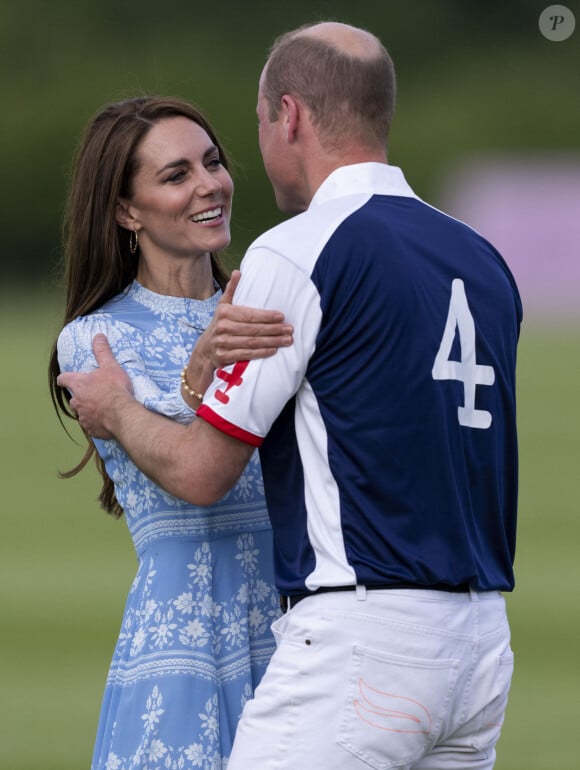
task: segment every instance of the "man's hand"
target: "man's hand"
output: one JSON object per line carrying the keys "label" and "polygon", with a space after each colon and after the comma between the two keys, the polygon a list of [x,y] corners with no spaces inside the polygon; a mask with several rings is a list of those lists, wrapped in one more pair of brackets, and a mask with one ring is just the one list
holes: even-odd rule
{"label": "man's hand", "polygon": [[60,387],[67,388],[72,394],[70,405],[78,414],[80,424],[89,435],[102,439],[113,438],[112,428],[114,413],[130,400],[132,400],[132,387],[130,379],[124,370],[117,362],[112,352],[105,335],[97,334],[93,341],[93,351],[99,368],[89,373],[68,372],[59,375],[57,382]]}
{"label": "man's hand", "polygon": [[[277,311],[236,305],[232,304],[233,297],[241,276],[240,270],[234,270],[208,328],[199,338],[191,354],[187,369],[187,381],[198,391],[204,393],[212,381],[215,370],[241,360],[253,360],[273,356],[280,347],[286,347],[293,344],[293,326],[284,321],[283,313]],[[195,408],[200,404],[183,395],[187,402]]]}
{"label": "man's hand", "polygon": [[196,345],[198,354],[210,360],[214,369],[243,360],[251,360],[273,356],[279,348],[291,345],[293,341],[293,327],[285,321],[282,313],[278,311],[234,305],[232,301],[241,276],[240,270],[234,270],[207,330],[201,336]]}
{"label": "man's hand", "polygon": [[129,378],[114,357],[105,336],[99,333],[93,340],[93,348],[98,368],[89,373],[67,373],[59,375],[57,383],[73,392],[69,406],[78,412],[80,424],[88,434],[101,439],[115,438],[123,447],[138,468],[154,482],[175,496],[197,505],[208,505],[220,499],[237,481],[252,453],[254,447],[219,431],[203,420],[197,420],[185,425],[149,410],[133,398]]}

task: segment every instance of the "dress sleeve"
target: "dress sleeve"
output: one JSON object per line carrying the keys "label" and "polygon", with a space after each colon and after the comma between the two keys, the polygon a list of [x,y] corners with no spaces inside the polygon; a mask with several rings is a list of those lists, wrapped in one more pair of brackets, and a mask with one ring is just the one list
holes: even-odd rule
{"label": "dress sleeve", "polygon": [[144,342],[142,333],[137,329],[106,314],[96,314],[78,318],[69,323],[60,333],[57,344],[59,366],[63,371],[89,372],[96,368],[96,361],[92,349],[92,340],[98,332],[106,335],[116,360],[125,369],[131,380],[135,398],[149,409],[186,424],[195,419],[195,411],[186,404],[181,396],[178,374],[170,378],[171,384],[167,391],[162,390],[152,377],[140,353],[143,349]]}

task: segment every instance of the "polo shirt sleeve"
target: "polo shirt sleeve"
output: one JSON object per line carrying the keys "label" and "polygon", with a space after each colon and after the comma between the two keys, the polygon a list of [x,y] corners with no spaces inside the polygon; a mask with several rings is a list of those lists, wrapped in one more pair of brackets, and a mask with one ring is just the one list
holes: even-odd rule
{"label": "polo shirt sleeve", "polygon": [[281,254],[263,246],[254,246],[249,250],[241,264],[242,276],[233,301],[239,305],[280,310],[295,329],[293,346],[279,349],[273,357],[252,361],[243,361],[216,371],[213,383],[207,391],[197,414],[218,429],[253,446],[259,446],[287,402],[297,393],[303,382],[308,362],[313,352],[321,319],[320,299],[317,290],[307,274]]}

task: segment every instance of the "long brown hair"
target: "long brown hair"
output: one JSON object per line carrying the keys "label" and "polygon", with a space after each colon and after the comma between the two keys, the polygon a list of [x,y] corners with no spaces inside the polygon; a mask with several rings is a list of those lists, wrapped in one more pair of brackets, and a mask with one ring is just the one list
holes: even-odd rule
{"label": "long brown hair", "polygon": [[[121,292],[135,279],[138,265],[137,255],[132,255],[129,246],[129,232],[115,221],[117,204],[121,197],[131,198],[131,185],[136,172],[137,148],[152,126],[164,118],[182,116],[194,121],[204,129],[218,149],[222,163],[227,170],[229,166],[225,153],[208,121],[196,107],[178,98],[142,96],[110,104],[101,109],[88,124],[73,158],[71,181],[63,218],[63,246],[65,305],[63,327],[75,318],[90,313]],[[116,498],[113,484],[90,438],[87,435],[88,447],[81,461],[71,470],[59,473],[62,478],[70,478],[82,470],[93,455],[103,480],[99,501],[107,512],[119,517],[123,512]],[[60,370],[55,341],[49,361],[49,384],[52,401],[60,421],[64,428],[63,417],[79,421],[69,404],[70,394],[56,383]],[[212,273],[220,286],[225,287],[229,276],[216,255],[211,254]]]}

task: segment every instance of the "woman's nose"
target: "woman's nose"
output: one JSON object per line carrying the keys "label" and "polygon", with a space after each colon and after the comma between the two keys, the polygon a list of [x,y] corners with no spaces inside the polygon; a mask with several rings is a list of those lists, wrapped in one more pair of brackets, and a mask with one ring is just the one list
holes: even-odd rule
{"label": "woman's nose", "polygon": [[208,196],[218,192],[221,188],[221,184],[218,178],[213,174],[206,170],[204,170],[203,175],[198,183],[197,190],[198,194],[202,196]]}

